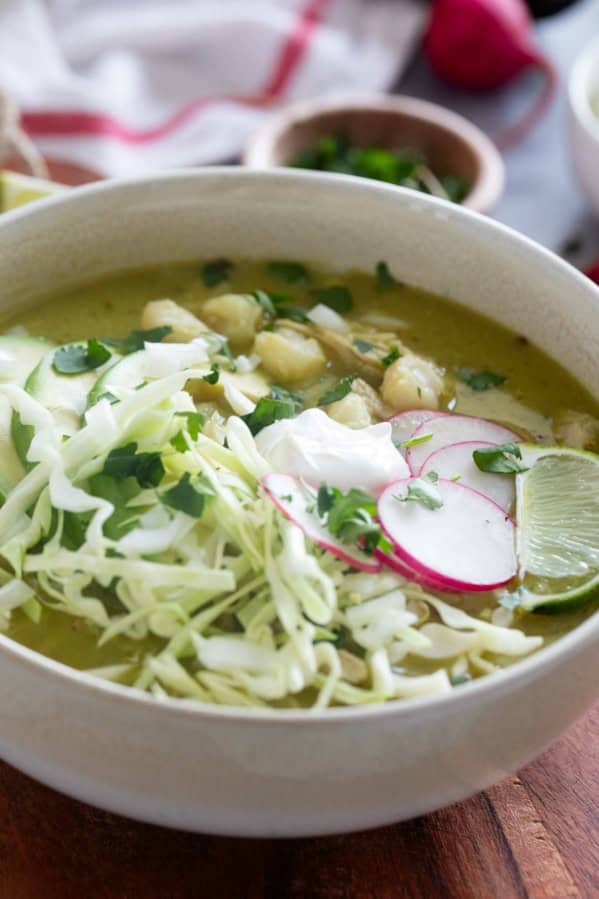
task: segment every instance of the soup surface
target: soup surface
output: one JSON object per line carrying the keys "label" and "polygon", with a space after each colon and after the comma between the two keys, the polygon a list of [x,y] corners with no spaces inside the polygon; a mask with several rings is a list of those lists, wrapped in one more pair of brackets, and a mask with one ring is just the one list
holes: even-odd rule
{"label": "soup surface", "polygon": [[[538,565],[539,543],[526,535],[538,522],[532,498],[525,527],[516,506],[516,481],[529,493],[552,489],[550,462],[537,464],[530,444],[597,451],[599,406],[584,388],[528,340],[459,305],[401,284],[383,262],[374,273],[352,272],[341,275],[290,261],[211,260],[122,273],[50,298],[4,322],[0,361],[6,356],[5,434],[15,464],[0,483],[6,501],[0,512],[0,551],[5,567],[0,608],[5,633],[43,654],[98,675],[153,692],[233,705],[318,706],[374,702],[454,689],[532,653],[568,631],[591,612],[588,559],[546,571]],[[460,559],[460,540],[478,540],[477,515],[493,536],[471,551],[483,561]],[[513,548],[522,532],[538,562],[525,565]],[[52,343],[31,349],[32,336]],[[544,478],[525,476],[545,466]]]}

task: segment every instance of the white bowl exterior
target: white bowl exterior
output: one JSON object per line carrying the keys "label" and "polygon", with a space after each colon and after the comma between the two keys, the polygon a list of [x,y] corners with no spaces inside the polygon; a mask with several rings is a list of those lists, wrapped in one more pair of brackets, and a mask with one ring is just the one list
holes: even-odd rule
{"label": "white bowl exterior", "polygon": [[569,129],[571,149],[574,167],[581,186],[593,210],[599,215],[599,118],[591,107],[591,100],[595,95],[599,99],[599,39],[595,38],[579,57],[572,70],[569,86]]}
{"label": "white bowl exterior", "polygon": [[[341,709],[320,713],[238,711],[154,698],[83,676],[38,656],[0,636],[0,752],[9,762],[67,793],[133,817],[199,831],[256,836],[313,835],[373,826],[414,816],[462,798],[499,780],[538,754],[588,707],[598,694],[596,657],[599,644],[599,614],[561,641],[516,666],[440,698],[426,698],[359,710]],[[450,295],[523,333],[557,358],[595,393],[599,395],[599,290],[563,262],[515,233],[450,204],[357,179],[278,171],[207,170],[133,182],[96,185],[0,218],[1,305],[4,310],[53,289],[122,268],[213,255],[317,259],[335,268],[371,268],[384,257],[398,278],[444,295]]]}

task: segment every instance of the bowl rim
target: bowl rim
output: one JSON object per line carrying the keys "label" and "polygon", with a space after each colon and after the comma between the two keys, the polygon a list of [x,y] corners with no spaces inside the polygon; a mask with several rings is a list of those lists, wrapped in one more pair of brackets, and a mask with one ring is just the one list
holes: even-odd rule
{"label": "bowl rim", "polygon": [[[319,710],[307,709],[246,708],[215,705],[196,700],[167,697],[158,699],[146,692],[96,677],[39,653],[0,633],[0,655],[68,687],[81,689],[83,696],[111,699],[142,711],[150,710],[173,719],[181,716],[200,719],[207,718],[231,724],[246,722],[253,724],[265,722],[272,726],[342,724],[356,719],[418,714],[435,710],[439,704],[467,701],[487,692],[489,698],[529,674],[533,675],[564,661],[577,653],[579,646],[594,638],[599,644],[599,608],[568,634],[529,656],[449,693],[427,695],[358,706],[338,707]],[[478,231],[481,227],[537,258],[539,262],[576,281],[595,299],[599,314],[599,288],[566,261],[526,236],[505,225],[464,207],[412,190],[352,176],[280,168],[252,170],[237,165],[183,169],[124,179],[111,179],[80,186],[21,207],[0,216],[0,244],[3,232],[15,223],[42,215],[56,207],[77,206],[100,194],[113,194],[141,187],[150,188],[187,180],[199,183],[224,179],[233,182],[255,182],[257,186],[268,181],[298,183],[312,181],[330,190],[373,193],[412,206],[416,203],[432,213],[440,207]]]}
{"label": "bowl rim", "polygon": [[570,106],[578,123],[590,136],[595,142],[599,144],[599,117],[592,111],[590,103],[590,79],[595,71],[596,89],[599,96],[599,36],[595,36],[591,41],[587,42],[576,58],[568,79],[568,95]]}
{"label": "bowl rim", "polygon": [[479,162],[480,169],[478,177],[460,205],[479,211],[489,210],[495,206],[504,191],[506,176],[504,161],[493,141],[477,126],[465,117],[442,105],[418,98],[400,94],[394,95],[357,93],[353,94],[330,95],[325,99],[302,100],[284,107],[255,132],[246,145],[242,157],[242,164],[255,169],[281,167],[273,161],[274,148],[285,132],[294,125],[316,119],[322,115],[334,111],[345,113],[360,111],[375,112],[380,111],[401,114],[426,123],[437,129],[451,133],[470,146]]}

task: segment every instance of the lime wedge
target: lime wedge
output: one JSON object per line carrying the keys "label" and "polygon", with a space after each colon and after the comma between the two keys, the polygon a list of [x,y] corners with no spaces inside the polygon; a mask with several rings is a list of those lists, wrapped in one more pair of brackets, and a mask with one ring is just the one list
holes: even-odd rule
{"label": "lime wedge", "polygon": [[0,176],[0,212],[6,212],[33,201],[66,190],[65,186],[57,183],[9,171],[1,171]]}
{"label": "lime wedge", "polygon": [[599,594],[599,456],[593,453],[558,447],[522,446],[523,463],[530,468],[517,476],[517,548],[523,607],[548,611],[567,611]]}

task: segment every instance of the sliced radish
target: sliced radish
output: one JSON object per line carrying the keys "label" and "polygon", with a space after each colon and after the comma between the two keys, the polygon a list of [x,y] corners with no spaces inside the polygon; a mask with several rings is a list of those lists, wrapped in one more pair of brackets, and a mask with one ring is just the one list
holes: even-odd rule
{"label": "sliced radish", "polygon": [[392,440],[397,445],[403,443],[411,437],[416,429],[422,424],[430,419],[436,418],[449,413],[441,413],[437,410],[417,409],[412,409],[401,412],[393,416],[388,420],[392,427]]}
{"label": "sliced radish", "polygon": [[419,425],[411,436],[412,439],[430,433],[432,437],[425,442],[410,447],[407,452],[406,459],[413,473],[419,474],[425,461],[433,452],[448,445],[470,441],[498,444],[521,441],[522,436],[500,424],[481,418],[449,414],[444,414],[428,420]]}
{"label": "sliced radish", "polygon": [[378,573],[382,564],[376,559],[367,555],[358,548],[339,541],[321,522],[315,509],[316,493],[311,491],[300,479],[292,475],[277,473],[268,473],[261,478],[261,484],[266,493],[280,512],[303,531],[306,536],[354,568],[370,573]]}
{"label": "sliced radish", "polygon": [[431,582],[436,582],[440,589],[474,592],[492,590],[507,583],[516,573],[514,538],[515,528],[511,519],[502,508],[487,497],[459,483],[440,479],[436,485],[444,505],[433,510],[416,501],[402,502],[413,479],[404,479],[388,486],[378,499],[378,514],[382,529],[393,544],[395,552],[401,561]]}
{"label": "sliced radish", "polygon": [[448,588],[443,587],[440,581],[427,577],[409,566],[406,562],[393,553],[387,553],[376,548],[374,555],[382,564],[409,581],[416,583],[435,591],[443,591]]}
{"label": "sliced radish", "polygon": [[428,456],[421,468],[420,476],[434,470],[441,479],[454,480],[483,494],[507,511],[511,508],[515,499],[515,479],[513,475],[506,475],[490,473],[482,471],[477,467],[473,457],[473,452],[480,448],[497,446],[496,444],[482,441],[467,441],[449,445],[437,450]]}

